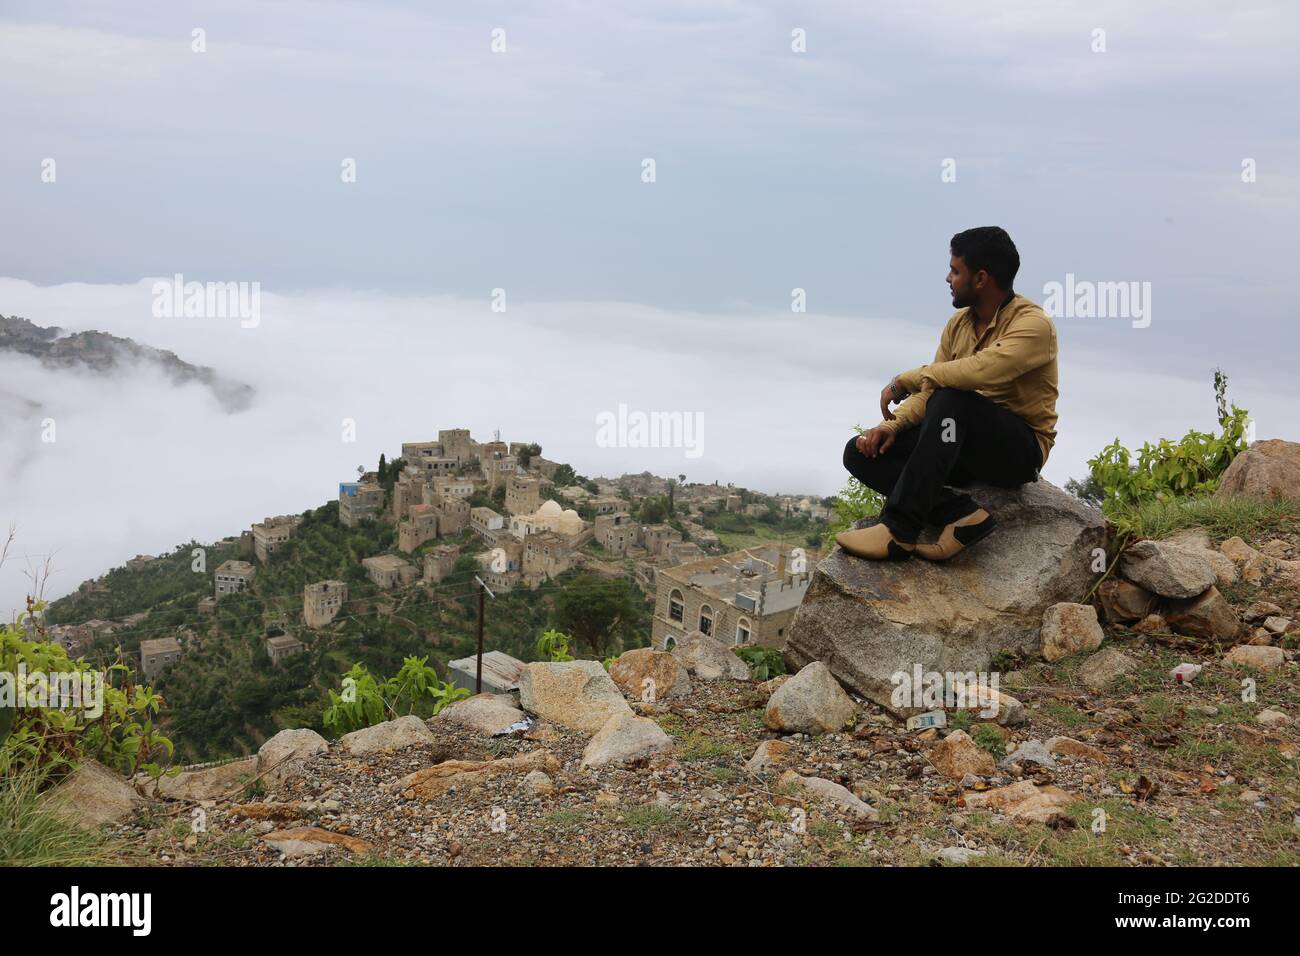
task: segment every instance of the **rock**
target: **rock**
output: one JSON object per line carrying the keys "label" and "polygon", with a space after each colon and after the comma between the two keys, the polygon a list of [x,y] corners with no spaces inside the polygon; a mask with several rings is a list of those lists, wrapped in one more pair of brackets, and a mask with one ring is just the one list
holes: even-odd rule
{"label": "rock", "polygon": [[764,723],[767,728],[786,733],[824,734],[840,730],[855,719],[857,708],[853,701],[844,691],[826,666],[817,660],[804,667],[773,694],[766,705]]}
{"label": "rock", "polygon": [[1281,635],[1286,632],[1291,623],[1289,618],[1281,616],[1269,616],[1263,622],[1263,628],[1272,635]]}
{"label": "rock", "polygon": [[263,743],[257,754],[256,772],[268,787],[275,787],[301,776],[303,763],[310,757],[328,751],[328,743],[321,735],[312,730],[304,728],[281,731]]}
{"label": "rock", "polygon": [[1032,739],[1023,742],[1018,747],[999,762],[998,766],[1005,769],[1026,762],[1032,762],[1053,770],[1056,766],[1056,762],[1042,741]]}
{"label": "rock", "polygon": [[1251,603],[1243,614],[1245,620],[1252,623],[1261,621],[1274,616],[1284,616],[1285,612],[1283,608],[1276,604],[1266,601],[1258,600]]}
{"label": "rock", "polygon": [[802,790],[865,819],[877,819],[878,812],[843,786],[821,778],[802,776],[791,770],[786,770],[778,780],[778,786],[783,788],[793,784]]}
{"label": "rock", "polygon": [[1040,634],[1040,650],[1045,660],[1052,662],[1077,653],[1090,653],[1100,646],[1104,638],[1104,633],[1097,619],[1096,609],[1089,605],[1061,602],[1048,607],[1043,616]]}
{"label": "rock", "polygon": [[695,630],[686,636],[676,645],[671,653],[684,665],[690,674],[702,680],[730,679],[747,681],[753,679],[748,666],[724,642]]}
{"label": "rock", "polygon": [[1098,595],[1106,621],[1114,623],[1122,623],[1139,620],[1154,610],[1157,599],[1156,595],[1138,585],[1122,579],[1112,578],[1102,583],[1098,589]]}
{"label": "rock", "polygon": [[550,776],[541,770],[532,770],[524,778],[521,784],[535,795],[540,796],[548,796],[554,793],[555,789],[554,784]]}
{"label": "rock", "polygon": [[435,742],[435,737],[423,721],[412,714],[352,732],[339,738],[338,742],[343,751],[353,756],[388,750],[396,750],[415,745],[426,745]]}
{"label": "rock", "polygon": [[537,662],[526,664],[519,681],[520,700],[524,709],[560,726],[590,734],[598,732],[613,715],[633,715],[621,692],[599,662],[581,660],[569,662]]}
{"label": "rock", "polygon": [[1036,651],[1043,612],[1054,603],[1078,599],[1094,584],[1093,549],[1105,546],[1106,532],[1102,514],[1041,479],[1014,490],[977,486],[969,491],[999,521],[999,528],[979,545],[944,563],[861,561],[837,548],[819,563],[792,624],[785,650],[786,664],[795,670],[816,659],[824,662],[836,678],[850,690],[898,713],[891,703],[894,673],[911,673],[918,661],[926,671],[953,672],[988,671],[996,653]]}
{"label": "rock", "polygon": [[1215,586],[1211,586],[1201,595],[1185,600],[1171,600],[1164,603],[1163,612],[1166,623],[1174,632],[1207,640],[1228,641],[1235,639],[1241,631],[1241,623],[1232,607]]}
{"label": "rock", "polygon": [[985,852],[967,847],[945,847],[936,853],[936,859],[952,865],[966,865],[974,859],[984,856]]}
{"label": "rock", "polygon": [[964,731],[955,730],[934,746],[930,752],[929,758],[934,767],[943,775],[954,780],[960,780],[966,775],[987,776],[996,772],[996,764],[992,755],[974,742]]}
{"label": "rock", "polygon": [[86,758],[54,788],[41,795],[39,799],[41,807],[84,829],[95,829],[104,824],[120,823],[129,818],[146,801],[124,778],[98,762]]}
{"label": "rock", "polygon": [[1052,754],[1068,756],[1100,763],[1107,763],[1107,757],[1101,750],[1085,743],[1066,736],[1055,736],[1048,739],[1046,743],[1047,750]]}
{"label": "rock", "polygon": [[788,674],[782,674],[777,676],[759,684],[757,689],[762,696],[764,700],[769,699],[771,695],[777,691],[783,684],[789,680],[792,675]]}
{"label": "rock", "polygon": [[364,840],[344,834],[313,827],[301,827],[288,830],[273,831],[266,834],[261,838],[269,845],[291,859],[312,856],[325,851],[331,846],[339,846],[351,853],[370,853],[372,846]]}
{"label": "rock", "polygon": [[537,750],[511,757],[485,761],[448,760],[410,774],[398,781],[396,785],[399,790],[411,790],[414,796],[424,799],[437,797],[452,787],[463,788],[476,787],[501,774],[525,772],[537,770],[553,773],[559,770],[560,762],[547,750]]}
{"label": "rock", "polygon": [[210,767],[185,771],[174,777],[163,776],[144,786],[145,793],[165,799],[194,801],[229,799],[240,796],[244,787],[256,777],[258,772],[259,758],[255,756]]}
{"label": "rock", "polygon": [[1255,718],[1256,722],[1262,725],[1272,727],[1280,727],[1289,725],[1290,721],[1290,717],[1285,713],[1279,710],[1270,708],[1260,711]]}
{"label": "rock", "polygon": [[448,705],[430,720],[434,727],[445,725],[460,727],[485,736],[492,736],[527,718],[525,712],[517,707],[513,695],[482,693]]}
{"label": "rock", "polygon": [[979,710],[975,711],[977,718],[992,717],[998,725],[1005,727],[1015,727],[1027,723],[1028,719],[1026,709],[1020,700],[1000,691],[989,688],[977,689],[974,695],[979,704]]}
{"label": "rock", "polygon": [[598,806],[616,806],[621,802],[618,794],[612,791],[602,790],[597,793],[594,798],[594,803]]}
{"label": "rock", "polygon": [[1273,439],[1256,442],[1236,457],[1222,475],[1214,497],[1219,498],[1248,497],[1263,498],[1294,497],[1300,487],[1300,444],[1283,440]]}
{"label": "rock", "polygon": [[1104,648],[1086,659],[1080,666],[1078,670],[1079,677],[1088,688],[1098,693],[1105,691],[1113,681],[1136,670],[1138,665],[1131,657],[1114,648]]}
{"label": "rock", "polygon": [[1025,780],[1008,786],[985,791],[963,794],[963,800],[967,808],[975,810],[986,809],[1004,813],[1015,823],[1038,823],[1054,825],[1067,821],[1066,808],[1075,800],[1072,795],[1054,786],[1036,787],[1032,781]]}
{"label": "rock", "polygon": [[1192,552],[1207,562],[1216,576],[1215,586],[1224,587],[1237,583],[1239,575],[1236,566],[1230,559],[1214,546],[1205,532],[1199,529],[1187,529],[1171,535],[1163,540],[1169,544]]}
{"label": "rock", "polygon": [[623,691],[634,699],[652,702],[661,699],[690,695],[691,690],[690,677],[680,659],[671,653],[650,648],[636,648],[623,653],[610,667],[609,676]]}
{"label": "rock", "polygon": [[584,768],[623,764],[647,759],[653,755],[671,750],[673,740],[651,719],[629,714],[615,714],[589,741],[584,751],[580,766]]}
{"label": "rock", "polygon": [[1233,562],[1235,566],[1239,567],[1259,556],[1259,552],[1249,546],[1238,536],[1234,536],[1221,543],[1220,551]]}
{"label": "rock", "polygon": [[795,760],[797,753],[791,745],[783,741],[777,740],[766,740],[759,743],[754,753],[745,765],[745,769],[751,773],[760,774],[769,770],[778,768]]}
{"label": "rock", "polygon": [[1242,665],[1259,670],[1275,670],[1281,667],[1285,659],[1284,651],[1279,647],[1247,645],[1239,645],[1232,648],[1224,658],[1224,663]]}
{"label": "rock", "polygon": [[1253,630],[1249,639],[1243,643],[1254,645],[1259,645],[1265,646],[1273,644],[1274,635],[1262,627],[1256,627]]}
{"label": "rock", "polygon": [[1197,551],[1164,541],[1141,540],[1129,546],[1121,559],[1120,570],[1124,577],[1154,593],[1166,598],[1183,599],[1197,596],[1215,583],[1216,575],[1208,560]]}
{"label": "rock", "polygon": [[1285,586],[1300,587],[1300,560],[1284,560],[1261,553],[1252,548],[1237,536],[1224,541],[1219,548],[1240,570],[1241,578],[1248,583],[1259,586],[1271,579]]}
{"label": "rock", "polygon": [[1168,633],[1168,623],[1162,615],[1158,613],[1154,613],[1146,616],[1132,627],[1135,632],[1141,634],[1147,634]]}

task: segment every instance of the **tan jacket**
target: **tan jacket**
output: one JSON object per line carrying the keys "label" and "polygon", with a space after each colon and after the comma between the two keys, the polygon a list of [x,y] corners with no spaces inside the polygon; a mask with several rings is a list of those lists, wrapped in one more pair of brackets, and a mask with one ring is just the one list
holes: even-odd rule
{"label": "tan jacket", "polygon": [[977,339],[973,327],[973,309],[963,309],[953,314],[943,331],[933,362],[897,375],[897,381],[911,394],[895,410],[896,419],[879,424],[896,432],[921,424],[930,394],[937,388],[948,387],[975,391],[1024,419],[1035,432],[1044,464],[1056,437],[1058,383],[1057,362],[1058,343],[1054,324],[1039,306],[1018,294],[998,311],[983,335]]}

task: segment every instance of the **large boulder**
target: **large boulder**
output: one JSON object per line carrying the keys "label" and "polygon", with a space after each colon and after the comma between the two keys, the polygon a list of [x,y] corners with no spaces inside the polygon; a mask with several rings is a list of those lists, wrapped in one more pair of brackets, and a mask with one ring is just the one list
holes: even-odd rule
{"label": "large boulder", "polygon": [[519,685],[520,701],[524,709],[554,724],[589,734],[597,733],[613,715],[633,714],[622,693],[598,661],[578,660],[569,662],[534,662],[526,665],[520,677]]}
{"label": "large boulder", "polygon": [[672,748],[672,739],[652,720],[630,714],[615,714],[593,737],[584,750],[581,762],[583,768],[626,764],[646,760],[657,754],[665,752]]}
{"label": "large boulder", "polygon": [[686,668],[679,658],[668,652],[647,648],[637,648],[623,652],[610,667],[609,677],[633,699],[651,702],[666,698],[690,695],[691,685]]}
{"label": "large boulder", "polygon": [[749,681],[752,677],[748,665],[723,642],[700,631],[694,631],[684,637],[673,649],[672,653],[686,668],[689,673],[702,680],[728,679]]}
{"label": "large boulder", "polygon": [[1153,593],[1166,598],[1185,599],[1198,596],[1216,583],[1217,575],[1207,556],[1199,551],[1181,544],[1167,541],[1141,540],[1126,549],[1120,564],[1120,570],[1124,577]]}
{"label": "large boulder", "polygon": [[1236,457],[1223,474],[1215,494],[1215,498],[1250,497],[1266,498],[1295,497],[1300,494],[1300,443],[1271,439],[1257,442]]}
{"label": "large boulder", "polygon": [[245,786],[253,781],[258,772],[258,758],[254,756],[213,766],[184,771],[174,777],[163,776],[143,786],[147,794],[165,799],[191,801],[221,800],[239,796]]}
{"label": "large boulder", "polygon": [[1215,587],[1211,587],[1202,594],[1192,598],[1165,602],[1163,615],[1169,627],[1176,633],[1209,640],[1232,641],[1241,632],[1242,624],[1230,604]]}
{"label": "large boulder", "polygon": [[526,719],[526,714],[516,706],[513,696],[482,693],[449,705],[439,712],[429,723],[433,726],[447,725],[457,727],[488,736],[499,734],[508,728]]}
{"label": "large boulder", "polygon": [[302,765],[309,757],[328,751],[328,743],[322,736],[310,729],[284,729],[269,739],[258,749],[256,770],[268,786],[276,786],[302,775]]}
{"label": "large boulder", "polygon": [[844,691],[826,666],[820,662],[811,662],[773,693],[766,706],[764,722],[768,729],[789,733],[825,734],[841,730],[856,717],[857,708],[854,702]]}
{"label": "large boulder", "polygon": [[102,825],[122,822],[131,816],[137,808],[145,803],[141,795],[122,777],[103,765],[93,760],[85,760],[56,786],[41,797],[42,807],[84,829],[94,829]]}
{"label": "large boulder", "polygon": [[1012,490],[980,486],[969,489],[979,504],[996,517],[999,527],[990,537],[945,563],[933,563],[919,559],[902,562],[867,561],[836,548],[820,562],[793,622],[785,651],[787,663],[793,670],[820,659],[846,687],[889,709],[896,672],[911,673],[918,662],[925,671],[950,672],[986,671],[998,652],[1036,652],[1043,612],[1054,603],[1081,600],[1096,581],[1094,549],[1106,547],[1106,525],[1102,514],[1043,480]]}
{"label": "large boulder", "polygon": [[413,715],[407,715],[393,720],[380,723],[342,736],[338,742],[344,751],[354,756],[384,751],[399,750],[409,746],[435,743],[435,737],[422,719]]}

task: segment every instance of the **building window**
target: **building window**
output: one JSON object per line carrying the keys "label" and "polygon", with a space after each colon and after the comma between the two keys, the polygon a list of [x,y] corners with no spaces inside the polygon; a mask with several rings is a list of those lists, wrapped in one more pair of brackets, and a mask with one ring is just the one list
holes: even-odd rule
{"label": "building window", "polygon": [[749,643],[751,639],[751,629],[749,620],[742,617],[737,624],[736,633],[736,644],[740,645]]}
{"label": "building window", "polygon": [[713,631],[713,609],[708,605],[702,605],[700,613],[699,626],[699,630],[706,635],[712,635]]}
{"label": "building window", "polygon": [[684,605],[682,595],[680,591],[675,590],[670,593],[669,608],[669,616],[670,620],[680,623],[684,623]]}

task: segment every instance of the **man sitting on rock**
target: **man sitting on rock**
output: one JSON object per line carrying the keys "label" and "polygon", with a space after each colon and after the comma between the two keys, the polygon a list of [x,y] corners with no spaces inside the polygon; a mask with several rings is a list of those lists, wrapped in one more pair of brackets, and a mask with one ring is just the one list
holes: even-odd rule
{"label": "man sitting on rock", "polygon": [[[947,560],[992,532],[996,521],[969,496],[944,486],[981,482],[1011,488],[1036,480],[1056,437],[1057,342],[1055,326],[1041,308],[1011,289],[1021,261],[1013,241],[1001,227],[978,227],[953,236],[948,281],[956,312],[945,325],[933,363],[897,374],[880,393],[882,423],[848,442],[843,464],[857,480],[887,497],[879,524],[838,534],[836,541],[847,552],[866,559],[904,560],[915,554],[933,561]],[[943,528],[934,544],[917,543],[920,530],[927,524]]]}

